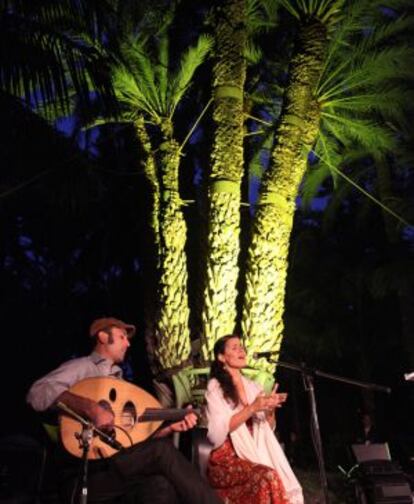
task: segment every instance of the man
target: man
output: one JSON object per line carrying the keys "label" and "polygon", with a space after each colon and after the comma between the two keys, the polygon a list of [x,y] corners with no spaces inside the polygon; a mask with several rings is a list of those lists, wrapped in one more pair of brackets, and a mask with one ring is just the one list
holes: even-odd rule
{"label": "man", "polygon": [[[219,499],[180,452],[176,450],[170,441],[163,438],[173,432],[181,432],[193,428],[197,421],[196,415],[189,410],[183,421],[174,423],[156,432],[153,438],[123,450],[108,459],[91,462],[89,467],[88,492],[91,501],[109,499],[133,492],[137,493],[140,503],[163,504],[182,503],[220,503]],[[135,327],[115,318],[100,318],[91,323],[89,334],[94,340],[94,350],[90,355],[68,361],[33,384],[27,396],[27,401],[36,411],[41,412],[56,409],[56,403],[61,402],[80,415],[89,419],[98,428],[110,431],[114,421],[113,414],[93,400],[74,394],[68,390],[76,383],[85,378],[105,376],[122,377],[122,371],[119,365],[124,359],[127,350],[130,345],[130,339],[135,333]],[[69,477],[65,482],[64,486],[67,497],[74,493],[75,478]]]}

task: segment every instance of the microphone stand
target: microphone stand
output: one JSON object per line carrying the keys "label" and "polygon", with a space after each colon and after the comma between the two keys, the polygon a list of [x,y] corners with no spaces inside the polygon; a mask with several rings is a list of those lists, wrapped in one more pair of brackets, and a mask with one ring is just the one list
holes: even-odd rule
{"label": "microphone stand", "polygon": [[305,363],[301,363],[301,365],[294,364],[281,361],[268,356],[266,358],[268,362],[288,369],[296,371],[301,373],[305,389],[308,393],[311,411],[311,425],[312,439],[318,462],[320,478],[324,498],[321,504],[329,504],[329,498],[327,478],[323,453],[323,448],[318,417],[317,406],[315,395],[314,382],[314,376],[318,376],[368,389],[374,391],[391,393],[391,388],[351,379],[329,373],[326,373],[319,370],[307,367]]}
{"label": "microphone stand", "polygon": [[57,407],[81,423],[82,429],[82,433],[76,433],[75,436],[79,441],[82,448],[82,484],[80,498],[80,504],[87,504],[88,494],[88,458],[91,442],[95,433],[106,443],[113,448],[120,450],[123,446],[112,436],[109,435],[100,429],[96,428],[91,422],[77,413],[62,402],[58,402]]}
{"label": "microphone stand", "polygon": [[79,440],[81,444],[82,448],[82,483],[80,497],[80,504],[87,504],[88,494],[88,457],[90,446],[91,441],[93,436],[93,426],[89,423],[88,427],[82,424],[82,433],[76,436]]}

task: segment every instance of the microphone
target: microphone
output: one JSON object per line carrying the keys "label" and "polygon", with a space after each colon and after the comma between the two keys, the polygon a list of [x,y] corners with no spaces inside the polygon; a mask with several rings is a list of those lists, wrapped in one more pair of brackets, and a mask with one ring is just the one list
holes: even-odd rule
{"label": "microphone", "polygon": [[117,450],[121,450],[124,448],[122,444],[118,441],[116,439],[114,434],[111,435],[104,432],[95,428],[97,432],[100,439],[111,447]]}
{"label": "microphone", "polygon": [[94,432],[98,435],[101,440],[113,448],[117,450],[123,449],[123,445],[118,441],[116,439],[116,435],[114,432],[109,434],[102,430],[97,428],[87,420],[66,405],[66,404],[59,401],[56,405],[72,417],[81,423],[84,434],[91,437],[87,438],[85,437],[84,443],[86,441],[90,441],[92,437]]}
{"label": "microphone", "polygon": [[263,352],[257,352],[253,353],[253,359],[257,360],[261,358],[265,358],[267,359],[271,357],[279,354],[279,352],[277,351],[267,351]]}

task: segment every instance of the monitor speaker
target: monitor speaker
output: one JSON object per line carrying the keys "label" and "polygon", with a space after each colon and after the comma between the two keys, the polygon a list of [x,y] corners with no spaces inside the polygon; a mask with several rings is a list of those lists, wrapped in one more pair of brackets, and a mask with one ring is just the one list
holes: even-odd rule
{"label": "monitor speaker", "polygon": [[363,480],[363,485],[367,498],[369,504],[413,504],[413,499],[411,489],[406,477],[401,473],[388,476],[371,476]]}

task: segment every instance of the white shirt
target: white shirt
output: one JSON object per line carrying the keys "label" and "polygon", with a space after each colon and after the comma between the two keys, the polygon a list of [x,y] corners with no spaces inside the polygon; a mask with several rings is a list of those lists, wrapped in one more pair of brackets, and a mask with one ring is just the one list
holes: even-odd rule
{"label": "white shirt", "polygon": [[60,395],[82,379],[103,376],[112,376],[122,378],[122,371],[120,367],[109,360],[104,358],[96,352],[92,352],[89,356],[75,358],[64,363],[60,366],[35,382],[31,387],[26,398],[27,402],[32,406],[35,411],[42,412],[50,408]]}
{"label": "white shirt", "polygon": [[[236,408],[225,399],[219,382],[214,378],[209,381],[205,398],[207,403],[206,414],[208,425],[208,438],[215,448],[221,446],[229,435],[235,451],[239,458],[270,467],[276,470],[281,480],[289,500],[290,504],[304,504],[302,489],[292,470],[289,463],[266,418],[264,412],[259,412],[253,415],[253,433],[249,431],[245,422],[230,433],[230,421],[233,415],[244,407],[239,404]],[[242,380],[248,403],[251,404],[262,390],[261,386],[242,376]]]}

